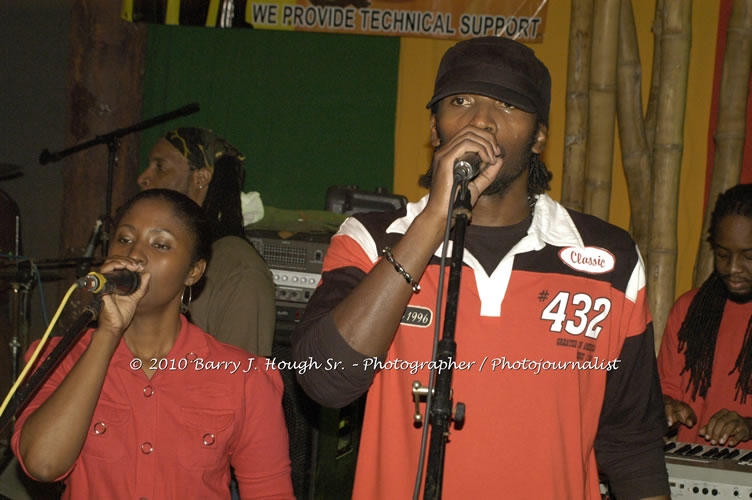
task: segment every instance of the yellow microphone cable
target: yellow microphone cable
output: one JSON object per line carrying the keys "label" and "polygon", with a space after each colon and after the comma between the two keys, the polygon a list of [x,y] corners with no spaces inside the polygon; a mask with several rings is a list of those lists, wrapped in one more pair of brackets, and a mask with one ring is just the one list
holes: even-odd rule
{"label": "yellow microphone cable", "polygon": [[54,326],[57,322],[72,293],[79,287],[75,282],[68,290],[39,343],[32,355],[8,393],[0,407],[0,415],[3,414],[13,396],[35,362],[40,353],[43,349]]}

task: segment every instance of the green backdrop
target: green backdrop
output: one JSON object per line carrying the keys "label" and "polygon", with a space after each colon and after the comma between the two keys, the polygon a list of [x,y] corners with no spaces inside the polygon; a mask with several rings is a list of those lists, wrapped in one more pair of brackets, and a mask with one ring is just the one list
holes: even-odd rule
{"label": "green backdrop", "polygon": [[324,209],[327,187],[335,185],[356,185],[369,192],[380,186],[392,191],[393,182],[394,132],[399,52],[399,38],[350,35],[173,26],[149,25],[144,90],[143,118],[147,119],[194,102],[200,103],[200,112],[141,132],[141,170],[145,167],[149,149],[165,131],[185,124],[214,129],[246,155],[246,191],[259,191],[265,205],[290,209]]}

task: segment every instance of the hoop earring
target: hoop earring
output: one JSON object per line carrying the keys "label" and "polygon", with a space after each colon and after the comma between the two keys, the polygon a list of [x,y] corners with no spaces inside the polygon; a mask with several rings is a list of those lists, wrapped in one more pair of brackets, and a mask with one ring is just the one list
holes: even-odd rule
{"label": "hoop earring", "polygon": [[[189,286],[184,288],[181,294],[181,301],[180,299],[181,305],[181,313],[184,314],[188,311],[190,305],[192,300],[192,286]],[[185,293],[186,289],[189,291],[189,297],[187,303],[185,303],[184,298]]]}

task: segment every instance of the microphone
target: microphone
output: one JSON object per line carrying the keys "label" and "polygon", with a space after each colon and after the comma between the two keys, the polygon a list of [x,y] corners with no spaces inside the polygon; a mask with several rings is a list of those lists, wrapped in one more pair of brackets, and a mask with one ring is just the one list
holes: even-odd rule
{"label": "microphone", "polygon": [[138,289],[141,282],[139,273],[125,269],[119,269],[108,273],[104,273],[92,272],[81,278],[76,283],[78,287],[90,292],[104,295],[113,293],[119,295],[130,295]]}
{"label": "microphone", "polygon": [[93,257],[94,252],[98,243],[102,226],[103,223],[101,219],[97,219],[96,221],[86,248],[82,258],[89,258]]}
{"label": "microphone", "polygon": [[483,163],[478,153],[476,152],[467,152],[456,159],[453,166],[454,178],[459,182],[473,180],[480,172]]}
{"label": "microphone", "polygon": [[101,219],[97,219],[91,234],[86,248],[76,269],[76,276],[82,276],[86,274],[90,271],[92,258],[100,239],[100,235],[103,223]]}

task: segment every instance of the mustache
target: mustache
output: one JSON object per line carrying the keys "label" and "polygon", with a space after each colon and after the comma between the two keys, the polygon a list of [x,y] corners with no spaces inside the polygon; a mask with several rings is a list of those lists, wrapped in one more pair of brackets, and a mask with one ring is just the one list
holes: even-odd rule
{"label": "mustache", "polygon": [[[431,187],[434,165],[433,158],[426,173],[421,175],[418,182],[419,186],[428,189]],[[496,155],[497,158],[504,159],[506,156],[506,150],[503,146],[499,144],[500,155]],[[434,147],[434,153],[445,144],[444,138],[439,137],[439,145]]]}
{"label": "mustache", "polygon": [[[719,271],[718,276],[723,280],[731,279],[733,277],[741,277],[741,274],[725,273],[720,273]],[[745,279],[745,281],[750,281],[746,279]]]}
{"label": "mustache", "polygon": [[[503,145],[499,144],[498,146],[500,151],[500,153],[495,157],[503,159],[506,157],[506,151]],[[439,150],[442,146],[444,146],[445,142],[444,140],[440,138],[439,140],[439,144],[438,145],[434,147],[434,153]]]}

